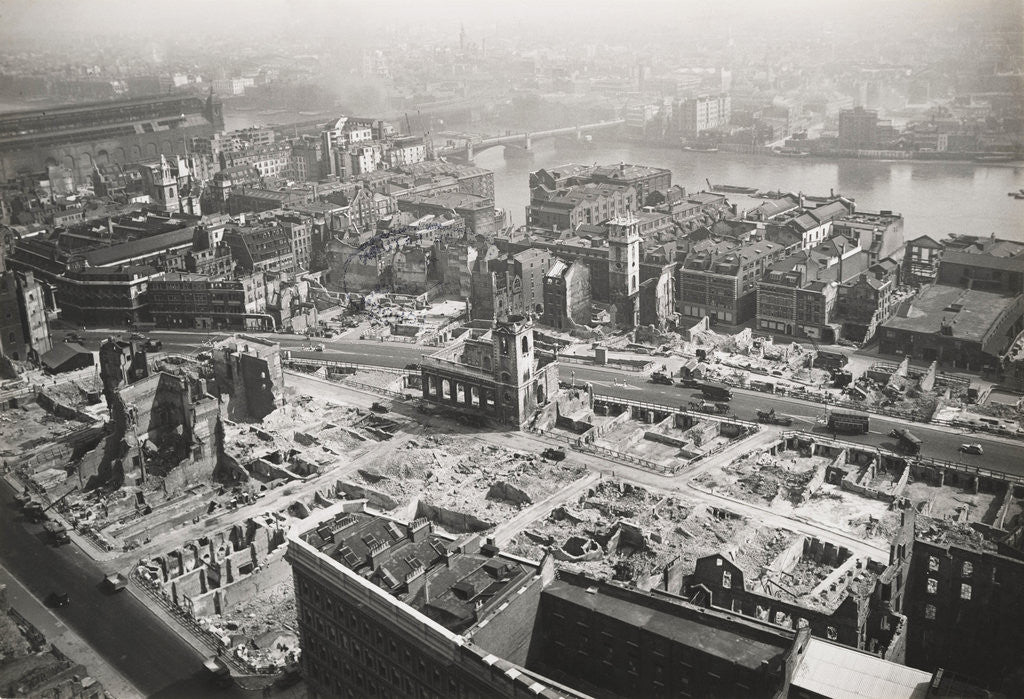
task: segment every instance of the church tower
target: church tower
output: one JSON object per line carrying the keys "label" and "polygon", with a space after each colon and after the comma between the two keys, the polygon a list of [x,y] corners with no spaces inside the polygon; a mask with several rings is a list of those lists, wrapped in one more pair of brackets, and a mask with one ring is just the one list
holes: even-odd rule
{"label": "church tower", "polygon": [[506,320],[500,319],[495,322],[492,332],[492,344],[493,360],[492,365],[495,369],[495,377],[504,382],[518,386],[529,382],[532,377],[534,365],[533,326],[531,319],[517,315],[511,315]]}
{"label": "church tower", "polygon": [[609,230],[609,298],[618,309],[616,317],[618,324],[633,327],[639,322],[639,274],[640,246],[639,221],[631,215],[610,220],[607,225]]}

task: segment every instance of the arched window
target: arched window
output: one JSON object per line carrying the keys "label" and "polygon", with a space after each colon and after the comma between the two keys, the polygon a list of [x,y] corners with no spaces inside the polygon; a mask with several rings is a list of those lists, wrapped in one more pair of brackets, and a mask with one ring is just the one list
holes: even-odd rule
{"label": "arched window", "polygon": [[528,338],[525,334],[521,339],[522,351],[523,354],[527,354],[529,351],[529,345]]}

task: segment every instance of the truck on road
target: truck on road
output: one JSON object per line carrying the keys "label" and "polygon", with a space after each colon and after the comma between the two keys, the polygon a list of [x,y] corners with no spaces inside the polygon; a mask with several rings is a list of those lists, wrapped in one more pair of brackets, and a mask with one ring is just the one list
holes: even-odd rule
{"label": "truck on road", "polygon": [[829,351],[818,349],[813,360],[813,365],[815,368],[830,369],[841,369],[848,364],[849,358],[843,353]]}
{"label": "truck on road", "polygon": [[785,426],[790,426],[793,422],[793,418],[788,416],[784,416],[776,414],[774,408],[766,410],[757,409],[757,413],[758,421],[764,424],[771,424]]}
{"label": "truck on road", "polygon": [[103,584],[112,592],[118,592],[126,588],[128,583],[128,578],[124,575],[120,573],[112,573],[104,576]]}
{"label": "truck on road", "polygon": [[919,454],[922,446],[922,440],[905,428],[895,428],[890,432],[889,436],[898,438],[902,451],[907,454],[914,455]]}
{"label": "truck on road", "polygon": [[836,433],[849,434],[866,434],[869,430],[869,418],[867,414],[849,412],[835,411],[830,411],[827,416],[827,425],[829,429]]}
{"label": "truck on road", "polygon": [[59,545],[69,543],[70,539],[67,530],[63,524],[59,522],[51,520],[44,524],[44,529],[55,545]]}
{"label": "truck on road", "polygon": [[688,408],[689,410],[712,414],[724,414],[728,413],[730,406],[726,403],[718,402],[718,403],[702,400],[700,401],[690,401]]}
{"label": "truck on road", "polygon": [[717,401],[726,401],[732,399],[732,391],[727,385],[713,382],[702,382],[698,387],[706,399]]}

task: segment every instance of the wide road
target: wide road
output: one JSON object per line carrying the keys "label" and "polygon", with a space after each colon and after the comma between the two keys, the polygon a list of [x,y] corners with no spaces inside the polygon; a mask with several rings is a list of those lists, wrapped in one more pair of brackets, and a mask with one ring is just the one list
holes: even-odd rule
{"label": "wide road", "polygon": [[[909,429],[923,440],[922,456],[930,457],[1024,476],[1024,443],[992,438],[979,433],[973,434],[945,426],[915,424]],[[646,376],[606,371],[584,366],[562,364],[560,374],[565,381],[574,374],[576,381],[591,382],[596,393],[673,406],[681,406],[701,397],[700,392],[692,389],[650,383]],[[815,422],[825,411],[825,405],[792,398],[734,388],[730,408],[739,419],[756,420],[756,410],[774,408],[777,414],[794,418],[792,429],[831,436],[831,432]],[[870,414],[870,433],[862,435],[837,435],[842,440],[875,446],[898,452],[898,441],[888,435],[895,427],[906,427],[906,422]],[[984,455],[970,455],[959,452],[959,446],[967,441],[983,444]]]}
{"label": "wide road", "polygon": [[79,635],[97,652],[147,696],[173,698],[246,696],[238,690],[219,690],[211,685],[203,673],[202,656],[164,624],[137,599],[126,591],[115,593],[107,593],[100,583],[106,572],[73,544],[55,547],[47,542],[41,526],[27,522],[13,502],[14,493],[5,480],[0,479],[0,563],[38,599],[44,600],[54,591],[68,591],[71,601],[67,607],[54,609],[56,616]]}
{"label": "wide road", "polygon": [[[924,441],[921,455],[1024,476],[1024,443],[1001,439],[948,427],[915,424],[911,430]],[[261,334],[292,350],[294,356],[395,368],[402,368],[436,349],[419,345],[338,338],[315,340],[325,345],[325,352],[306,352],[301,350],[311,342],[302,336],[278,334]],[[563,381],[585,381],[594,384],[594,392],[673,406],[683,405],[700,396],[695,390],[650,383],[646,375],[573,363],[562,362],[559,375]],[[733,411],[740,419],[756,420],[756,409],[774,408],[778,414],[794,417],[793,429],[827,435],[832,433],[816,424],[816,419],[825,412],[825,405],[782,396],[734,389],[734,397],[730,403]],[[844,440],[898,451],[898,441],[888,435],[895,427],[905,427],[906,423],[871,414],[869,434],[863,435],[839,435]],[[156,332],[149,335],[163,341],[165,351],[194,352],[203,347],[203,341],[216,335],[206,332]],[[959,446],[966,441],[983,445],[984,455],[972,455],[959,452]],[[90,338],[89,347],[94,350],[102,333],[83,333]]]}

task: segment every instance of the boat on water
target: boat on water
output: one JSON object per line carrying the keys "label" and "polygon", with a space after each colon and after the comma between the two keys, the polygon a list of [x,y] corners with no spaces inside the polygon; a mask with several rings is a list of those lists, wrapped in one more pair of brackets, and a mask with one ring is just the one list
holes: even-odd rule
{"label": "boat on water", "polygon": [[1020,157],[1014,154],[1002,153],[1004,154],[991,154],[977,155],[973,158],[975,162],[990,163],[1011,162],[1022,159]]}
{"label": "boat on water", "polygon": [[716,153],[720,150],[716,147],[704,147],[688,146],[684,146],[683,150],[687,151],[696,152]]}
{"label": "boat on water", "polygon": [[712,184],[710,189],[714,192],[719,192],[739,194],[745,194],[749,195],[755,193],[759,190],[755,187],[748,187],[723,184]]}
{"label": "boat on water", "polygon": [[777,147],[772,149],[772,154],[777,156],[790,157],[809,157],[810,153],[806,151],[802,151],[797,149],[791,148]]}

